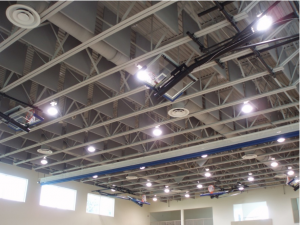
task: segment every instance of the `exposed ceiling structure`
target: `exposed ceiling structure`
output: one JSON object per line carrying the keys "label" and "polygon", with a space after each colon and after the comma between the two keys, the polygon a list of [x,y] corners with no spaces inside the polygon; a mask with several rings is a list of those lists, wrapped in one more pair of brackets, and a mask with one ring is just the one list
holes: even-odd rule
{"label": "exposed ceiling structure", "polygon": [[[37,10],[40,20],[37,28],[21,28],[9,22],[5,10],[18,2],[2,2],[0,9],[0,92],[42,109],[44,113],[35,112],[45,120],[32,127],[30,132],[15,131],[0,120],[0,161],[55,176],[103,166],[113,166],[118,163],[130,164],[131,160],[139,160],[182,152],[186,149],[201,147],[238,139],[245,141],[257,133],[257,139],[271,130],[279,132],[299,125],[299,41],[280,40],[222,55],[218,60],[206,63],[190,72],[198,80],[173,102],[161,97],[154,96],[154,92],[137,79],[138,65],[146,66],[156,76],[170,74],[173,69],[171,63],[192,65],[203,53],[185,32],[193,32],[205,49],[229,39],[253,22],[256,17],[275,2],[253,1],[229,2],[225,5],[219,2],[199,1],[158,2],[142,1],[45,2],[19,3]],[[209,154],[206,158],[198,156],[157,164],[149,164],[143,171],[137,167],[100,175],[96,178],[86,177],[76,180],[90,184],[121,187],[149,197],[156,195],[163,201],[183,198],[187,190],[192,197],[206,191],[208,184],[227,186],[235,185],[237,181],[247,184],[252,189],[285,184],[285,175],[291,166],[296,173],[299,169],[299,135],[290,135],[280,144],[273,138],[237,147],[228,144],[231,148]],[[285,18],[283,23],[267,31],[250,44],[299,34],[298,5],[293,2],[282,1],[268,13],[274,21]],[[2,97],[0,111],[5,112],[19,105],[15,100]],[[175,93],[181,90],[191,81],[186,77],[169,91]],[[53,117],[46,113],[52,101],[57,102],[58,115]],[[186,109],[187,114],[172,118],[168,112],[175,108]],[[246,101],[255,109],[246,115],[241,109]],[[52,154],[47,155],[47,164],[43,165],[41,161],[47,152],[38,149],[52,150]],[[161,136],[155,137],[152,132],[157,125],[163,132]],[[271,166],[273,158],[280,164],[276,168]],[[163,190],[166,185],[172,190],[166,195]],[[211,177],[205,177],[206,168],[210,169]],[[92,146],[96,149],[93,153],[86,150]],[[254,181],[248,181],[249,173],[254,177]],[[198,189],[196,184],[202,184],[204,189]],[[151,187],[145,186],[149,179]],[[19,6],[11,10],[20,10]],[[218,10],[210,10],[213,6]],[[128,176],[135,178],[131,181]]]}

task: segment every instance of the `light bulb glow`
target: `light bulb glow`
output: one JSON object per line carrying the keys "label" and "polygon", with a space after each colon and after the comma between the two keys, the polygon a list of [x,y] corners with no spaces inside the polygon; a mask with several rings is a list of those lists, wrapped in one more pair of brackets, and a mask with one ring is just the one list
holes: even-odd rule
{"label": "light bulb glow", "polygon": [[94,179],[98,178],[98,175],[94,175],[93,177]]}
{"label": "light bulb glow", "polygon": [[205,158],[209,155],[206,154],[201,156],[203,158]]}
{"label": "light bulb glow", "polygon": [[144,166],[139,168],[142,170],[146,169],[145,168]]}
{"label": "light bulb glow", "polygon": [[273,167],[277,167],[278,165],[278,163],[276,162],[272,162],[271,165]]}
{"label": "light bulb glow", "polygon": [[204,169],[207,171],[209,171],[209,168]]}
{"label": "light bulb glow", "polygon": [[202,188],[204,186],[200,184],[199,185],[198,183],[197,188]]}
{"label": "light bulb glow", "polygon": [[149,80],[149,76],[147,71],[145,70],[140,70],[139,72],[138,70],[137,77],[138,79],[142,81],[146,81]]}
{"label": "light bulb glow", "polygon": [[252,112],[253,108],[250,104],[246,103],[245,102],[242,108],[242,110],[244,113],[248,113]]}
{"label": "light bulb glow", "polygon": [[293,168],[290,166],[287,168],[290,170]]}
{"label": "light bulb glow", "polygon": [[151,187],[152,185],[152,183],[151,182],[147,182],[146,185],[147,187]]}
{"label": "light bulb glow", "polygon": [[115,189],[111,189],[112,192],[115,192]]}
{"label": "light bulb glow", "polygon": [[248,181],[254,181],[254,177],[248,177]]}
{"label": "light bulb glow", "polygon": [[170,191],[170,189],[166,187],[164,190],[165,193],[169,193]]}
{"label": "light bulb glow", "polygon": [[244,190],[244,187],[240,187],[237,189],[241,190]]}
{"label": "light bulb glow", "polygon": [[211,175],[212,174],[208,172],[206,173],[205,174],[206,177],[210,177]]}
{"label": "light bulb glow", "polygon": [[95,150],[95,147],[91,146],[89,146],[87,150],[90,152],[95,152],[96,148]]}
{"label": "light bulb glow", "polygon": [[47,110],[47,112],[50,116],[54,116],[57,115],[58,111],[58,109],[56,107],[52,106],[53,107],[49,107]]}
{"label": "light bulb glow", "polygon": [[294,172],[295,171],[292,170],[288,171],[288,175],[292,176],[293,174],[294,176]]}
{"label": "light bulb glow", "polygon": [[277,142],[281,143],[285,141],[285,138],[281,138],[283,137],[279,138],[278,137]]}
{"label": "light bulb glow", "polygon": [[153,135],[156,136],[160,136],[162,134],[162,130],[158,127],[155,127],[153,131]]}
{"label": "light bulb glow", "polygon": [[257,31],[263,31],[269,29],[271,27],[272,23],[273,22],[271,17],[269,16],[264,15],[264,16],[259,19],[257,25]]}
{"label": "light bulb glow", "polygon": [[157,198],[155,197],[154,196],[153,201],[157,201]]}
{"label": "light bulb glow", "polygon": [[251,173],[247,174],[251,176],[253,174]]}
{"label": "light bulb glow", "polygon": [[189,198],[190,196],[187,192],[185,195],[186,198]]}
{"label": "light bulb glow", "polygon": [[41,161],[41,164],[46,165],[48,162],[45,156]]}

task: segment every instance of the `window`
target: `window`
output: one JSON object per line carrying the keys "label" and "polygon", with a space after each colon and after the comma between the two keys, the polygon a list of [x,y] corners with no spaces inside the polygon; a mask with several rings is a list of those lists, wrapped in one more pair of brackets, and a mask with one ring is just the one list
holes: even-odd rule
{"label": "window", "polygon": [[76,198],[76,190],[61,187],[50,185],[44,185],[46,186],[42,186],[40,200],[40,205],[54,208],[70,210],[75,210]]}
{"label": "window", "polygon": [[87,199],[87,205],[86,212],[89,213],[97,214],[107,216],[114,217],[114,209],[115,199],[113,198],[106,197],[92,194],[88,194]]}
{"label": "window", "polygon": [[26,194],[27,190],[28,180],[23,178],[13,176],[1,173],[0,174],[0,198],[14,201],[25,202]]}
{"label": "window", "polygon": [[267,219],[269,218],[269,214],[267,204],[266,202],[256,202],[256,203],[236,204],[233,206],[234,210],[234,219],[235,221],[254,220],[258,220]]}

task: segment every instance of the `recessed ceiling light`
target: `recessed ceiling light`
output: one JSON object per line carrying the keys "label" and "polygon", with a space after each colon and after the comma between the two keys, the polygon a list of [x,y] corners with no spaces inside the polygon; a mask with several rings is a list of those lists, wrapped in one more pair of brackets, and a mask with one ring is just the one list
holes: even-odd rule
{"label": "recessed ceiling light", "polygon": [[281,143],[285,141],[285,138],[281,138],[283,137],[279,138],[278,137],[277,142]]}

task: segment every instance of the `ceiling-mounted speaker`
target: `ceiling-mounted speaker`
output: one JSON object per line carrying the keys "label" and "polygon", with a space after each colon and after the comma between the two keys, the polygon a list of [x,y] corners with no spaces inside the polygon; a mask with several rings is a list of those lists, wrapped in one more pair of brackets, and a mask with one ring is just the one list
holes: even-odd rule
{"label": "ceiling-mounted speaker", "polygon": [[18,1],[19,4],[15,4],[10,6],[6,9],[6,16],[9,21],[16,26],[19,27],[27,29],[32,29],[40,25],[41,20],[40,17],[39,13],[43,12],[48,6],[48,3],[45,1]]}
{"label": "ceiling-mounted speaker", "polygon": [[185,108],[185,103],[183,102],[180,102],[172,104],[172,109],[169,110],[168,113],[171,117],[177,117],[175,118],[183,117],[187,116],[189,114],[189,110]]}

